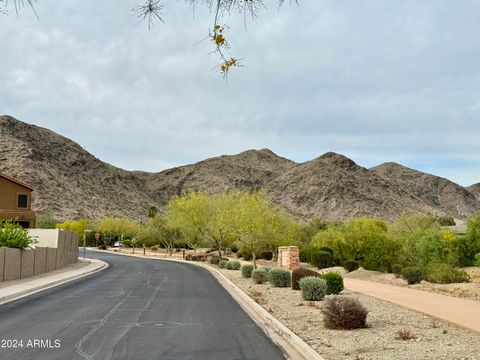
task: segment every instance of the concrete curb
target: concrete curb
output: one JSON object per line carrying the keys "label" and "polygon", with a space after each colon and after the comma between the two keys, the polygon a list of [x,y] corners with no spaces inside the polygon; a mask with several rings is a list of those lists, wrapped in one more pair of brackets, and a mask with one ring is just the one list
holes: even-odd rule
{"label": "concrete curb", "polygon": [[[282,349],[287,357],[287,359],[298,360],[302,359],[307,360],[324,360],[324,358],[320,355],[281,322],[274,317],[222,274],[219,270],[205,264],[177,259],[162,258],[131,254],[113,253],[114,254],[148,259],[163,260],[194,265],[208,270],[215,278],[227,291],[242,308],[267,335],[270,339]],[[99,252],[108,253],[112,253],[107,251],[98,250]]]}
{"label": "concrete curb", "polygon": [[[53,274],[50,276],[45,276],[41,278],[33,279],[20,284],[11,286],[14,290],[8,293],[8,287],[0,288],[0,305],[8,303],[34,294],[69,282],[75,280],[85,277],[108,268],[108,263],[95,259],[87,259],[91,264],[82,269],[68,271],[62,274]],[[50,281],[48,279],[49,277],[55,279]]]}

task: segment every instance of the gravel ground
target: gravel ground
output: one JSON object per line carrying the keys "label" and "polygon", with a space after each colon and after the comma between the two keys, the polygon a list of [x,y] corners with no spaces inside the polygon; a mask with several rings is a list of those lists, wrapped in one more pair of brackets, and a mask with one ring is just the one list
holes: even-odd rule
{"label": "gravel ground", "polygon": [[[478,334],[461,329],[449,324],[384,301],[353,293],[343,290],[342,295],[355,297],[368,309],[367,328],[347,331],[328,330],[323,325],[321,310],[322,302],[306,302],[302,300],[300,292],[285,288],[274,288],[267,284],[259,285],[253,283],[251,279],[242,279],[240,271],[235,271],[220,269],[222,273],[311,346],[327,360],[348,359],[379,359],[431,359],[480,360],[480,338]],[[406,330],[416,337],[407,341],[395,339],[399,330]]]}

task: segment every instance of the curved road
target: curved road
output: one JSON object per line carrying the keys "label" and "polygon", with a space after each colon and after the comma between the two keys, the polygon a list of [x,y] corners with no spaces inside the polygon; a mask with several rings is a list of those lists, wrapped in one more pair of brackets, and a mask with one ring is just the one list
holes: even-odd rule
{"label": "curved road", "polygon": [[[206,270],[193,265],[164,261],[137,258],[89,251],[88,256],[109,262],[109,268],[94,275],[34,295],[12,303],[0,306],[0,359],[46,359],[50,360],[113,359],[159,359],[163,360],[178,359],[207,360],[248,359],[276,360],[285,358],[282,353],[266,336],[214,278]],[[22,340],[21,347],[14,349],[8,340]]]}

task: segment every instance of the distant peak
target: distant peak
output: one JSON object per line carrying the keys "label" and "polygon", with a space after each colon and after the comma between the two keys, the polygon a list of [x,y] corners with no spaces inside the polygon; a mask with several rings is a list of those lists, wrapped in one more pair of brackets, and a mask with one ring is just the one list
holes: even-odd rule
{"label": "distant peak", "polygon": [[0,118],[0,124],[5,125],[9,125],[16,122],[20,122],[18,120],[9,115],[1,115]]}
{"label": "distant peak", "polygon": [[259,154],[273,156],[278,157],[278,155],[277,155],[269,149],[267,148],[256,150],[258,149],[251,149],[241,152],[240,154],[250,155],[253,154]]}
{"label": "distant peak", "polygon": [[328,152],[324,154],[317,158],[319,160],[323,160],[336,165],[339,166],[349,168],[358,166],[354,161],[345,156],[344,155],[333,152]]}

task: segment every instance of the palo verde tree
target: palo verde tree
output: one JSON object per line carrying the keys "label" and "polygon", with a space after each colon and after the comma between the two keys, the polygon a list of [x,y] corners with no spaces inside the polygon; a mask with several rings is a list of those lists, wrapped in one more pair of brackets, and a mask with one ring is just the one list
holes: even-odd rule
{"label": "palo verde tree", "polygon": [[229,246],[233,241],[230,224],[230,213],[235,205],[234,198],[227,193],[223,193],[209,196],[200,192],[190,192],[177,197],[172,198],[166,207],[167,211],[165,216],[168,225],[173,228],[179,228],[185,236],[187,241],[191,242],[199,239],[215,248],[221,257],[221,252],[222,246]]}
{"label": "palo verde tree", "polygon": [[[243,16],[245,25],[247,21],[247,17],[254,19],[258,16],[260,11],[266,7],[268,3],[274,4],[280,8],[286,0],[184,0],[194,8],[200,5],[204,5],[208,7],[212,15],[212,28],[208,30],[208,35],[204,38],[209,40],[213,47],[212,53],[218,55],[220,62],[218,69],[222,75],[226,77],[232,68],[243,66],[238,58],[231,55],[231,47],[227,39],[226,32],[230,27],[222,21],[232,13],[238,13]],[[144,0],[134,3],[132,1],[133,6],[131,10],[133,14],[138,18],[140,22],[144,21],[150,31],[156,22],[164,23],[167,0]],[[38,1],[36,0],[0,0],[0,14],[7,14],[9,7],[13,7],[18,16],[20,9],[25,7],[29,7],[35,12],[34,4]],[[294,1],[298,4],[298,0]]]}
{"label": "palo verde tree", "polygon": [[252,254],[252,259],[254,267],[256,267],[256,255],[265,250],[275,251],[278,246],[291,242],[299,233],[293,221],[289,220],[278,207],[273,206],[263,191],[257,191],[253,192],[245,191],[234,194],[236,206],[231,213],[230,218],[233,233],[237,242],[248,249]]}
{"label": "palo verde tree", "polygon": [[163,245],[167,250],[170,256],[176,244],[182,237],[182,233],[180,229],[176,227],[169,226],[166,221],[165,217],[158,215],[150,219],[148,223],[144,225],[137,235],[137,242],[145,246]]}

